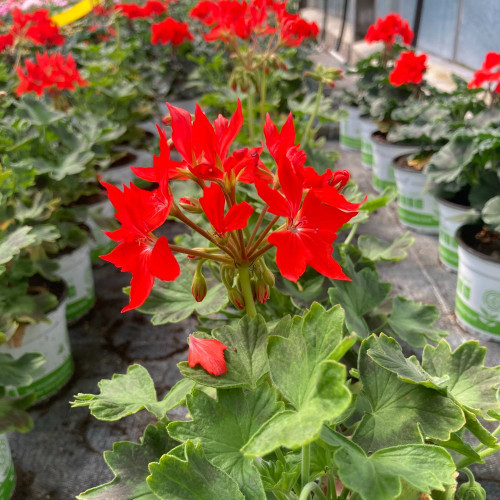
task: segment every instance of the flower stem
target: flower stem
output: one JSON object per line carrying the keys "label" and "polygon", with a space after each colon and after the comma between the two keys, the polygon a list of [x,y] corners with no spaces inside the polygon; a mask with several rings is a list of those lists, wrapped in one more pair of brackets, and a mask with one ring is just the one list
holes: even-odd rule
{"label": "flower stem", "polygon": [[302,447],[301,475],[301,483],[303,489],[309,481],[310,467],[310,444],[307,444]]}
{"label": "flower stem", "polygon": [[344,242],[345,245],[349,244],[352,240],[356,232],[358,225],[358,223],[355,223],[352,227],[350,232],[346,238]]}
{"label": "flower stem", "polygon": [[195,257],[198,257],[209,260],[214,260],[220,262],[229,263],[233,263],[232,259],[224,256],[225,255],[207,253],[202,251],[180,247],[169,243],[169,249],[175,252],[181,253]]}
{"label": "flower stem", "polygon": [[251,261],[253,262],[272,248],[273,246],[272,244],[268,243],[268,244],[261,248],[255,253],[252,255],[251,256]]}
{"label": "flower stem", "polygon": [[[482,458],[484,458],[495,453],[500,450],[500,444],[498,444],[494,446],[486,449],[479,453],[477,454]],[[456,465],[456,470],[461,470],[470,465],[476,462],[476,460],[469,458],[466,457],[458,462]]]}
{"label": "flower stem", "polygon": [[265,68],[264,68],[261,73],[260,90],[260,120],[261,126],[263,129],[265,122],[265,116],[266,98],[267,86]]}
{"label": "flower stem", "polygon": [[249,138],[250,144],[253,144],[255,139],[254,138],[254,97],[251,89],[249,87],[247,97],[247,108],[248,120]]}
{"label": "flower stem", "polygon": [[281,216],[275,216],[272,220],[265,228],[255,243],[249,248],[247,246],[247,255],[251,255],[259,246],[260,244],[271,230],[279,218]]}
{"label": "flower stem", "polygon": [[313,111],[307,124],[303,134],[301,143],[303,148],[307,144],[309,137],[311,129],[318,113],[319,107],[323,93],[323,89],[324,83],[320,82],[318,86],[318,90],[316,96],[315,104],[313,110]]}
{"label": "flower stem", "polygon": [[248,263],[238,268],[239,276],[239,280],[241,288],[242,293],[245,301],[246,312],[251,318],[256,317],[257,313],[253,297]]}

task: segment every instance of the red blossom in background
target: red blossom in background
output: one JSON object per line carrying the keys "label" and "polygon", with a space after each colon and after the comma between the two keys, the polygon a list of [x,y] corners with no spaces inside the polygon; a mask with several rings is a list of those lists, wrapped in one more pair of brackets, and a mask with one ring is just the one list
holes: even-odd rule
{"label": "red blossom in background", "polygon": [[226,371],[226,363],[224,357],[224,350],[228,349],[223,343],[215,339],[204,339],[196,338],[191,334],[189,337],[189,345],[188,364],[190,367],[194,367],[199,364],[209,373],[215,376],[223,375]]}
{"label": "red blossom in background", "polygon": [[281,17],[280,24],[280,38],[283,44],[288,46],[295,47],[299,46],[306,39],[316,39],[320,31],[318,25],[314,22],[308,22],[300,17],[298,14],[290,14],[286,13]]}
{"label": "red blossom in background", "polygon": [[389,75],[389,81],[392,85],[399,86],[406,84],[418,84],[422,82],[424,74],[427,68],[426,64],[427,56],[425,53],[418,56],[412,51],[401,52],[399,57],[395,62],[394,68]]}
{"label": "red blossom in background", "polygon": [[31,13],[22,11],[16,8],[11,11],[13,23],[9,31],[6,35],[2,35],[0,42],[0,52],[20,40],[25,40],[37,45],[42,45],[46,46],[53,45],[63,45],[65,40],[61,34],[58,27],[51,19],[49,11],[45,9],[40,9]]}
{"label": "red blossom in background", "polygon": [[115,11],[119,12],[129,19],[133,19],[148,18],[157,16],[165,12],[168,7],[167,3],[157,0],[148,0],[144,6],[139,5],[134,3],[120,3],[115,5],[114,8]]}
{"label": "red blossom in background", "polygon": [[80,75],[73,58],[70,53],[66,58],[61,54],[57,53],[51,55],[36,53],[36,62],[29,60],[25,60],[25,70],[21,67],[16,67],[20,82],[15,91],[18,96],[22,95],[29,92],[34,92],[40,97],[46,89],[52,91],[67,89],[72,91],[78,86],[83,86],[88,84]]}
{"label": "red blossom in background", "polygon": [[397,36],[400,36],[404,44],[411,44],[414,35],[407,20],[403,20],[399,14],[391,13],[384,18],[380,18],[372,25],[368,29],[365,38],[365,42],[372,43],[381,41],[390,47],[395,41]]}
{"label": "red blossom in background", "polygon": [[173,281],[180,275],[180,267],[169,247],[168,239],[164,236],[158,238],[151,233],[164,223],[169,214],[172,202],[172,197],[158,196],[156,190],[151,192],[142,190],[132,184],[128,187],[124,185],[123,192],[115,186],[102,182],[103,186],[107,189],[109,198],[116,211],[115,217],[121,224],[121,228],[115,231],[105,233],[113,240],[120,244],[108,254],[100,257],[104,260],[108,261],[121,268],[122,272],[128,272],[132,274],[129,304],[122,309],[122,313],[142,305],[148,296],[153,286],[155,277],[165,281]]}
{"label": "red blossom in background", "polygon": [[164,21],[151,25],[151,44],[157,44],[159,43],[164,44],[171,43],[174,47],[188,41],[192,41],[194,39],[188,28],[188,24],[183,22],[178,21],[172,18],[166,18]]}
{"label": "red blossom in background", "polygon": [[475,72],[472,79],[468,84],[468,88],[477,88],[482,87],[485,83],[492,84],[497,83],[494,89],[495,93],[500,93],[500,53],[494,52],[487,53],[480,69]]}

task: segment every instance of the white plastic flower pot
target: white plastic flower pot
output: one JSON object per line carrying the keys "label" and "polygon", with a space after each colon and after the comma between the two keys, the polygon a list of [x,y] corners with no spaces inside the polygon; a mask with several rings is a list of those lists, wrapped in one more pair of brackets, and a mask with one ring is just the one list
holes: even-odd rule
{"label": "white plastic flower pot", "polygon": [[66,312],[66,317],[69,322],[73,322],[85,315],[93,306],[95,302],[95,291],[91,263],[89,245],[85,245],[67,254],[60,256],[56,260],[60,266],[56,273],[66,282],[68,289],[68,294]]}
{"label": "white plastic flower pot", "polygon": [[91,232],[92,238],[89,244],[91,263],[100,262],[99,256],[107,254],[114,248],[115,244],[103,231],[104,229],[95,221],[101,217],[106,218],[112,218],[114,214],[114,209],[111,203],[108,199],[92,204],[88,206],[88,215],[86,223]]}
{"label": "white plastic flower pot", "polygon": [[10,451],[6,434],[0,434],[0,500],[9,500],[14,492],[16,477],[13,463]]}
{"label": "white plastic flower pot", "polygon": [[361,147],[361,162],[364,167],[371,170],[373,163],[373,157],[371,136],[373,132],[377,131],[377,125],[371,119],[367,118],[360,118],[360,125]]}
{"label": "white plastic flower pot", "polygon": [[439,259],[446,269],[453,272],[457,272],[459,259],[458,254],[458,244],[455,236],[456,230],[464,223],[457,220],[463,213],[469,211],[470,208],[438,197],[437,202],[439,213]]}
{"label": "white plastic flower pot", "polygon": [[475,225],[463,225],[456,232],[459,260],[455,311],[457,322],[467,331],[474,334],[483,339],[500,341],[500,261],[491,256],[486,255],[471,247],[469,243],[481,227]]}
{"label": "white plastic flower pot", "polygon": [[394,158],[416,151],[417,147],[394,144],[379,139],[378,132],[374,132],[371,136],[373,155],[373,187],[379,193],[389,186],[396,186],[396,182],[393,162]]}
{"label": "white plastic flower pot", "polygon": [[361,143],[360,111],[357,107],[351,106],[346,106],[345,109],[348,113],[348,117],[344,120],[340,122],[340,133],[339,140],[341,149],[347,151],[357,151],[361,149]]}
{"label": "white plastic flower pot", "polygon": [[47,314],[49,322],[41,322],[27,325],[20,345],[13,346],[6,344],[0,345],[0,352],[9,353],[16,359],[27,353],[38,352],[44,356],[46,361],[33,375],[33,383],[28,386],[16,388],[7,388],[9,394],[13,396],[25,394],[29,392],[35,392],[38,400],[45,399],[60,389],[70,378],[73,372],[74,365],[71,353],[65,313],[66,307],[66,299],[59,304],[57,308]]}
{"label": "white plastic flower pot", "polygon": [[436,200],[433,194],[425,192],[427,180],[426,176],[423,172],[400,166],[394,162],[397,193],[398,216],[402,225],[418,232],[429,234],[438,234],[439,230],[439,214]]}

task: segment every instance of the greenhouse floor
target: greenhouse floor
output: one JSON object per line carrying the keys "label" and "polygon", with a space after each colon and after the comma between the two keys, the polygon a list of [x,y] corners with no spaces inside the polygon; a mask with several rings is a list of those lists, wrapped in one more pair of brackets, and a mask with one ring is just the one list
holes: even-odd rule
{"label": "greenhouse floor", "polygon": [[[75,373],[70,382],[54,397],[32,409],[31,413],[35,423],[35,429],[26,435],[14,434],[9,436],[17,474],[17,488],[13,500],[67,500],[92,487],[112,479],[113,475],[102,458],[102,451],[111,449],[114,442],[122,440],[138,441],[146,424],[153,418],[144,412],[113,423],[100,422],[91,417],[87,408],[71,409],[69,403],[76,393],[97,393],[97,381],[117,373],[124,373],[131,363],[140,363],[150,371],[161,397],[180,377],[176,364],[188,357],[186,338],[194,326],[194,320],[187,320],[179,324],[153,327],[146,316],[136,312],[119,313],[126,301],[120,289],[129,283],[129,275],[118,272],[114,266],[102,263],[94,268],[97,302],[93,310],[69,330],[75,363]],[[414,234],[415,242],[402,262],[380,264],[379,269],[382,279],[392,283],[392,293],[437,306],[441,312],[439,327],[450,331],[449,343],[454,347],[473,338],[457,325],[453,311],[456,280],[456,275],[448,272],[438,262],[438,244],[436,236]],[[392,240],[406,231],[398,222],[395,203],[372,216],[367,224],[360,226],[360,234],[371,234],[387,240]],[[489,500],[500,500],[500,454],[475,469],[477,478],[487,491]],[[359,152],[343,152],[335,168],[349,170],[362,191],[371,193],[371,173],[361,166]],[[482,342],[488,349],[487,365],[500,365],[500,343]],[[171,225],[170,237],[178,228]],[[332,147],[338,150],[338,143],[328,143]]]}

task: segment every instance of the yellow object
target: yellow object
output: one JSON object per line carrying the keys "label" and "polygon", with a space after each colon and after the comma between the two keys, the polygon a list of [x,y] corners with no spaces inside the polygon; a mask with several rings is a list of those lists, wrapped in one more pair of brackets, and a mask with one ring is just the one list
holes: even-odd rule
{"label": "yellow object", "polygon": [[82,18],[92,11],[94,7],[101,3],[104,0],[82,0],[70,8],[60,13],[53,16],[52,17],[53,22],[59,26],[63,26],[71,23]]}

